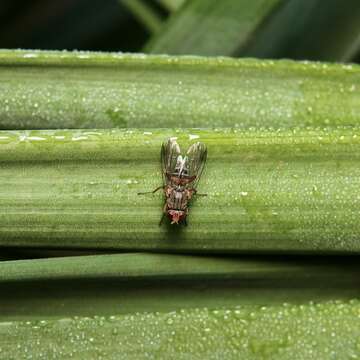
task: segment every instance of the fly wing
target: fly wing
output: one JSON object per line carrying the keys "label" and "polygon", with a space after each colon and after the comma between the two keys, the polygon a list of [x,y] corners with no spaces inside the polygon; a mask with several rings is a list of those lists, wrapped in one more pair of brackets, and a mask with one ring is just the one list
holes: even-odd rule
{"label": "fly wing", "polygon": [[193,181],[190,186],[195,189],[204,169],[207,157],[207,150],[206,145],[200,142],[196,142],[190,146],[188,150],[186,155],[188,159],[188,174],[191,178],[193,176],[195,177],[194,181]]}
{"label": "fly wing", "polygon": [[178,144],[175,139],[170,138],[162,144],[161,153],[161,159],[163,178],[164,184],[167,184],[168,174],[174,174],[176,171],[176,167],[178,158],[180,154],[180,148]]}

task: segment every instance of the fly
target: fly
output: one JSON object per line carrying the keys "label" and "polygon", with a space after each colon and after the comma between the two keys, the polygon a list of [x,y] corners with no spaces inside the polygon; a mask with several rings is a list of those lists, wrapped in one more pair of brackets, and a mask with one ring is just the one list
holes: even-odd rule
{"label": "fly", "polygon": [[189,147],[185,155],[181,155],[180,147],[175,139],[171,138],[163,143],[161,149],[161,162],[163,181],[163,185],[150,192],[140,193],[141,194],[154,193],[163,188],[165,196],[165,202],[161,219],[159,224],[160,226],[165,216],[167,216],[172,224],[178,224],[183,222],[186,226],[186,218],[189,212],[189,203],[194,195],[205,196],[207,194],[198,194],[196,188],[204,168],[207,156],[207,150],[205,145],[200,142],[196,142]]}

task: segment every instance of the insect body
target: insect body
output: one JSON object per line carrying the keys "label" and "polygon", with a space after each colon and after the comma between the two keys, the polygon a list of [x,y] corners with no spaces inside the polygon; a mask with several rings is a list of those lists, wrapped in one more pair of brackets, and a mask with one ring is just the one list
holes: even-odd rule
{"label": "insect body", "polygon": [[[189,210],[188,206],[191,199],[197,193],[196,188],[201,175],[204,168],[207,156],[207,151],[206,147],[203,143],[199,142],[192,144],[187,151],[185,156],[181,156],[179,144],[173,138],[163,143],[161,150],[161,160],[163,179],[164,185],[154,190],[153,193],[163,188],[165,195],[165,203],[160,225],[165,215],[169,218],[172,224],[178,224],[182,222],[186,224],[186,220]],[[201,196],[206,194],[197,194]]]}

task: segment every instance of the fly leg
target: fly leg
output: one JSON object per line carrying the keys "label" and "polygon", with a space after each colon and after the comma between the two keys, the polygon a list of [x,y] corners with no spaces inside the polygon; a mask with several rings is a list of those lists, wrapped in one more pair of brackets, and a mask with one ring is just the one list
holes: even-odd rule
{"label": "fly leg", "polygon": [[158,190],[163,189],[164,189],[164,186],[163,185],[158,187],[152,191],[144,192],[139,192],[136,194],[140,195],[151,194],[151,193],[153,194],[157,192]]}
{"label": "fly leg", "polygon": [[196,189],[192,189],[191,192],[192,190],[193,195],[202,196],[206,196],[209,194],[203,193],[198,193]]}
{"label": "fly leg", "polygon": [[161,226],[167,210],[167,204],[165,203],[163,210],[163,211],[159,224],[159,226]]}
{"label": "fly leg", "polygon": [[164,218],[165,216],[165,214],[163,213],[159,222],[159,226],[161,226]]}

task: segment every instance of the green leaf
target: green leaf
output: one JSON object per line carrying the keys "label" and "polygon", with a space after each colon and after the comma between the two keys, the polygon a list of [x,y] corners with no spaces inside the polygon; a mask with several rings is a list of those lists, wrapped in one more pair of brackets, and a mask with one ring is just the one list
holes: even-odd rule
{"label": "green leaf", "polygon": [[205,0],[188,1],[181,10],[174,13],[164,25],[162,31],[152,37],[145,48],[146,52],[154,53],[206,55],[208,56],[221,55],[266,58],[286,58],[331,61],[349,61],[353,59],[360,48],[359,44],[360,28],[360,3],[356,0],[350,0],[340,6],[337,0],[328,0],[325,7],[322,0],[305,1],[301,0],[257,0],[253,1],[237,0],[210,1]]}
{"label": "green leaf", "polygon": [[350,0],[340,6],[337,0],[328,0],[325,7],[323,1],[319,0],[310,1],[292,0],[284,4],[273,19],[243,48],[239,55],[265,58],[285,58],[330,61],[353,61],[360,48],[360,3],[355,0]]}
{"label": "green leaf", "polygon": [[173,13],[172,15],[159,33],[149,41],[144,50],[145,52],[178,55],[204,55],[209,56],[226,55],[231,56],[237,53],[254,37],[261,27],[264,21],[274,13],[282,3],[289,2],[285,0],[255,0],[251,1],[241,0],[226,0],[218,1],[198,0],[186,1],[184,6],[178,11]]}
{"label": "green leaf", "polygon": [[179,57],[73,52],[0,51],[0,128],[12,129],[21,128],[97,128],[120,127],[237,127],[245,129],[256,127],[290,128],[296,126],[353,126],[360,124],[360,97],[358,89],[360,81],[360,68],[355,65],[322,64],[285,61],[238,60],[222,58]]}
{"label": "green leaf", "polygon": [[[360,172],[358,164],[360,156],[360,128],[268,130],[155,130],[151,131],[133,130],[0,131],[0,160],[2,169],[0,175],[0,246],[84,248],[213,252],[271,252],[275,251],[325,253],[331,252],[360,253],[360,230],[358,225]],[[162,184],[159,154],[162,142],[169,137],[176,137],[184,150],[193,142],[200,140],[207,145],[209,154],[207,167],[199,185],[198,191],[209,195],[194,200],[188,217],[189,226],[172,226],[166,220],[162,226],[158,225],[162,214],[164,201],[161,191],[153,195],[136,195],[142,191],[150,191]]]}
{"label": "green leaf", "polygon": [[27,357],[64,358],[118,358],[119,353],[125,358],[159,357],[172,358],[175,353],[177,358],[210,358],[216,354],[230,354],[225,358],[248,358],[261,359],[274,356],[278,359],[294,359],[294,352],[300,358],[307,358],[307,354],[314,354],[319,358],[326,358],[326,354],[333,353],[340,357],[355,354],[358,349],[359,302],[351,299],[359,296],[359,269],[356,258],[287,258],[224,258],[154,254],[117,254],[111,255],[0,262],[0,292],[7,295],[0,297],[0,357],[6,359]]}

